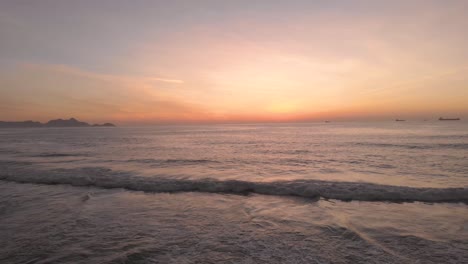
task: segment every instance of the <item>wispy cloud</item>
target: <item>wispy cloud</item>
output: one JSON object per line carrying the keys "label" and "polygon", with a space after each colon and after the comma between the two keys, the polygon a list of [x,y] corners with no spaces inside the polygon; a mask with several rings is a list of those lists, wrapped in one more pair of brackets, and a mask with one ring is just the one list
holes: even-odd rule
{"label": "wispy cloud", "polygon": [[395,92],[401,92],[401,90],[420,89],[421,86],[428,83],[439,80],[446,80],[453,77],[467,76],[468,70],[468,66],[464,66],[459,68],[441,71],[434,72],[431,74],[426,74],[422,76],[416,76],[407,80],[398,82],[398,83],[387,85],[382,85],[382,86],[366,90],[363,94],[368,94],[379,93],[388,91]]}
{"label": "wispy cloud", "polygon": [[151,81],[164,82],[168,83],[183,84],[184,82],[183,80],[173,79],[162,78],[154,77],[148,77],[150,78],[146,78]]}
{"label": "wispy cloud", "polygon": [[161,82],[168,83],[183,84],[184,80],[168,78],[160,77],[137,76],[127,75],[117,75],[101,73],[97,73],[74,67],[66,65],[60,64],[47,64],[25,63],[21,63],[20,67],[32,69],[47,69],[53,71],[72,74],[76,76],[80,76],[88,78],[92,78],[107,81],[130,82]]}
{"label": "wispy cloud", "polygon": [[12,120],[35,119],[42,121],[52,118],[73,116],[91,121],[103,121],[138,122],[142,123],[177,120],[194,120],[206,114],[202,107],[185,101],[162,90],[158,89],[159,85],[154,83],[155,81],[159,83],[182,84],[182,80],[151,77],[140,77],[97,73],[66,65],[38,64],[27,63],[6,72],[0,72],[0,105],[8,111],[0,111],[0,119]]}

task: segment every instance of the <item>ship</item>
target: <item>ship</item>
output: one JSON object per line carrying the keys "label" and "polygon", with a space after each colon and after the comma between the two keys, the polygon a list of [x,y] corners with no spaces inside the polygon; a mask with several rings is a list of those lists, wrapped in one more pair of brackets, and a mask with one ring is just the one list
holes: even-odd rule
{"label": "ship", "polygon": [[443,118],[441,117],[440,116],[439,121],[458,121],[461,119],[459,118]]}
{"label": "ship", "polygon": [[399,119],[394,120],[398,122],[406,121],[407,120]]}

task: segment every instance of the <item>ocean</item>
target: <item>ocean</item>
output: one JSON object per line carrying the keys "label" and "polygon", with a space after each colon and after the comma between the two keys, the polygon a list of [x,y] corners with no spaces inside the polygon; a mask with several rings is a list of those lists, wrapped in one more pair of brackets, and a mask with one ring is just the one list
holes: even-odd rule
{"label": "ocean", "polygon": [[0,263],[468,263],[468,123],[459,121],[408,122],[351,122],[276,124],[170,125],[142,127],[0,129]]}

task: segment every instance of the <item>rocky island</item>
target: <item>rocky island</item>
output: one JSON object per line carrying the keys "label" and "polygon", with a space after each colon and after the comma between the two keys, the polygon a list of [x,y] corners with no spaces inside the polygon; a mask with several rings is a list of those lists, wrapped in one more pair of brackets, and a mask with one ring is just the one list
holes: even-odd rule
{"label": "rocky island", "polygon": [[42,123],[34,121],[15,121],[11,122],[5,121],[0,121],[0,128],[28,128],[51,127],[115,127],[115,125],[111,123],[97,124],[91,124],[84,122],[78,120],[74,118],[68,119],[59,119],[51,120],[46,123]]}

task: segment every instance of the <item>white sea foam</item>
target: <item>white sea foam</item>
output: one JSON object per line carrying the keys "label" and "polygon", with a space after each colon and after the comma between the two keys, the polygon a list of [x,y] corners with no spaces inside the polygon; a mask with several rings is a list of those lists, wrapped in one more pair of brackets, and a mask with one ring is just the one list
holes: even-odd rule
{"label": "white sea foam", "polygon": [[171,179],[160,177],[144,177],[125,172],[113,171],[105,168],[91,167],[72,169],[38,170],[23,169],[15,165],[13,169],[4,167],[0,173],[0,180],[23,183],[44,184],[52,185],[61,184],[76,186],[89,186],[108,189],[119,188],[136,191],[153,192],[195,192],[243,194],[254,193],[266,195],[291,196],[297,196],[307,198],[319,198],[343,200],[406,202],[416,201],[427,202],[468,202],[468,188],[420,188],[386,185],[358,182],[341,182],[310,180],[278,181],[270,182],[254,182],[238,180],[192,179]]}

